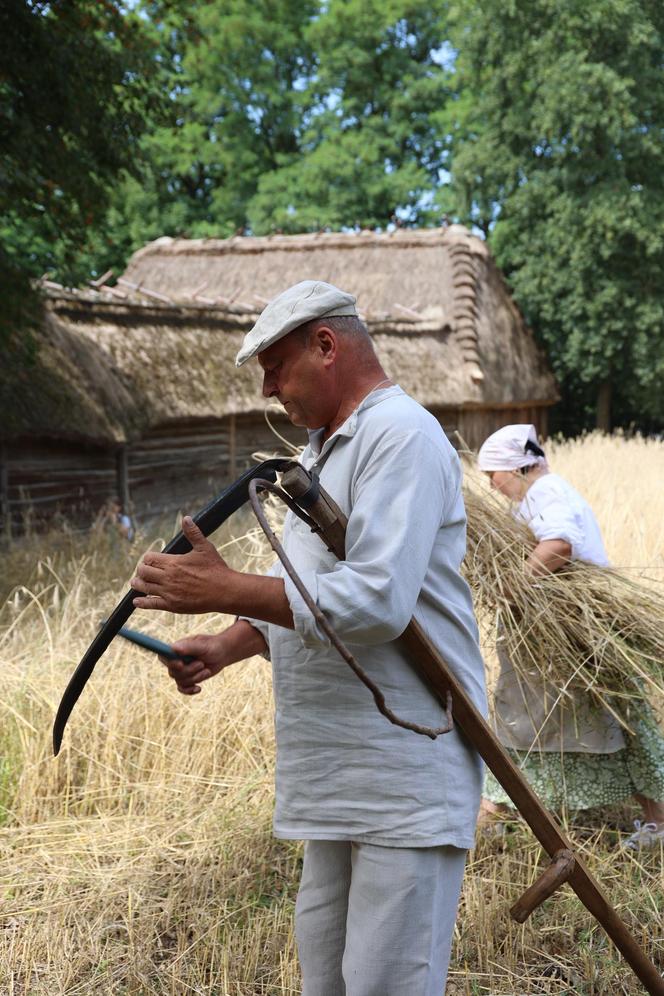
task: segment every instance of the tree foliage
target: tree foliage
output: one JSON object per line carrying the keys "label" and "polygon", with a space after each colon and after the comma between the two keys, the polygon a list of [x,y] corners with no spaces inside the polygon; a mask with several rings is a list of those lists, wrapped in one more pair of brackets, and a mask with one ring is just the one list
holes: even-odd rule
{"label": "tree foliage", "polygon": [[458,86],[463,98],[454,110],[454,182],[461,214],[490,232],[492,248],[530,322],[541,333],[564,390],[563,427],[577,429],[595,413],[608,429],[608,403],[611,398],[614,423],[634,423],[644,428],[664,425],[664,285],[660,277],[664,264],[664,91],[664,7],[652,0],[515,0],[483,0],[471,9],[464,3],[457,12]]}
{"label": "tree foliage", "polygon": [[395,215],[409,223],[425,223],[441,213],[433,195],[439,185],[439,175],[446,162],[447,146],[437,127],[437,114],[448,98],[450,73],[440,62],[439,51],[446,38],[445,22],[438,6],[419,0],[330,0],[308,24],[304,35],[315,57],[314,72],[303,91],[303,113],[298,157],[279,161],[274,169],[261,175],[256,193],[249,203],[248,220],[254,231],[267,231],[275,227],[288,231],[347,226],[377,227],[386,225]]}
{"label": "tree foliage", "polygon": [[164,234],[228,236],[238,230],[259,233],[387,224],[396,213],[412,224],[441,216],[434,195],[448,152],[436,118],[448,95],[450,72],[442,66],[436,53],[446,38],[443,16],[424,0],[228,0],[223,3],[190,3],[185,17],[171,5],[155,0],[144,8],[169,55],[174,122],[151,133],[141,147],[152,168],[140,182],[128,181],[111,214],[111,232],[135,231],[137,243]]}
{"label": "tree foliage", "polygon": [[30,280],[52,266],[65,280],[72,271],[89,230],[103,219],[119,173],[135,169],[136,151],[151,106],[156,104],[149,91],[149,51],[140,21],[111,0],[6,0],[0,11],[0,279],[3,306],[2,314],[4,326],[17,322],[31,309]]}
{"label": "tree foliage", "polygon": [[319,7],[313,0],[226,0],[222,3],[145,0],[140,8],[155,43],[170,105],[169,117],[150,130],[140,143],[140,175],[127,176],[117,187],[103,227],[93,232],[82,263],[101,269],[120,267],[130,252],[158,236],[225,237],[249,228],[249,205],[262,175],[299,157],[299,132],[303,111],[301,82],[311,79],[313,51],[304,38],[304,29]]}

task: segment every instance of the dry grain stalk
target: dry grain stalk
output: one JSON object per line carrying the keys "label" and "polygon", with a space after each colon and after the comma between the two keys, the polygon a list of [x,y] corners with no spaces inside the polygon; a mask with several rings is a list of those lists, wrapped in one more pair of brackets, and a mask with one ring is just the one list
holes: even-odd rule
{"label": "dry grain stalk", "polygon": [[476,609],[500,620],[500,639],[518,674],[532,684],[534,671],[564,701],[580,691],[610,711],[629,732],[633,719],[652,715],[647,703],[664,695],[664,595],[612,568],[601,568],[577,562],[557,573],[534,579],[525,571],[525,561],[534,545],[529,529],[510,515],[504,502],[483,488],[476,474],[467,470],[464,496],[468,520],[468,535],[465,574],[473,593]]}

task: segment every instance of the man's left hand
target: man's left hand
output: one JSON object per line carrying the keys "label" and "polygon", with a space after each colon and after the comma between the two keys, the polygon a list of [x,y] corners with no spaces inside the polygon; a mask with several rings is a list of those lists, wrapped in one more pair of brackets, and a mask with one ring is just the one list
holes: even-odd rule
{"label": "man's left hand", "polygon": [[201,613],[224,610],[224,594],[232,586],[235,573],[221,557],[213,544],[205,538],[190,516],[185,516],[182,521],[182,531],[191,544],[193,549],[188,553],[180,555],[147,552],[139,564],[136,575],[130,582],[132,588],[145,594],[134,599],[133,605],[138,608],[165,610],[176,613]]}

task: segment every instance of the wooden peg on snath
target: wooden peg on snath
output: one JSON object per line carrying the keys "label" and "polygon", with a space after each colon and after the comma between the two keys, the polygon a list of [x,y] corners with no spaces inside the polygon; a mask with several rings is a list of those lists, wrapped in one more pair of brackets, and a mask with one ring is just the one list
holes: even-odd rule
{"label": "wooden peg on snath", "polygon": [[510,914],[516,922],[524,923],[537,907],[547,899],[565,882],[570,878],[575,866],[575,857],[572,851],[564,849],[556,853],[551,863],[510,909]]}

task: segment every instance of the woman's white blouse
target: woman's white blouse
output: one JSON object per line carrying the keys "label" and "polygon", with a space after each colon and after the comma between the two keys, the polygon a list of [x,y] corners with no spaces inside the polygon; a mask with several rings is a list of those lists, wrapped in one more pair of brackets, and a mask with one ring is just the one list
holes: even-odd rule
{"label": "woman's white blouse", "polygon": [[569,543],[572,548],[571,560],[579,560],[599,566],[608,566],[609,561],[604,546],[599,527],[592,510],[587,502],[566,480],[554,473],[548,473],[535,481],[528,490],[517,511],[517,518],[526,523],[538,541],[560,539]]}

